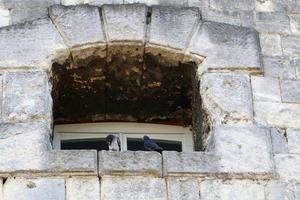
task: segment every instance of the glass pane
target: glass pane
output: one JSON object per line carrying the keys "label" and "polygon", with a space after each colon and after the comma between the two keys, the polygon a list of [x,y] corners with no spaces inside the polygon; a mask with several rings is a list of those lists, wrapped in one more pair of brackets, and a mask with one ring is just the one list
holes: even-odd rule
{"label": "glass pane", "polygon": [[104,150],[108,150],[108,147],[106,143],[105,138],[96,138],[94,139],[82,139],[66,140],[62,140],[61,143],[61,149],[71,150],[78,149],[94,149],[99,151]]}
{"label": "glass pane", "polygon": [[[152,141],[154,141],[156,143],[166,151],[176,151],[181,152],[182,150],[182,143],[179,141],[174,141],[162,140],[158,140],[152,139]],[[128,138],[127,141],[127,150],[135,151],[140,150],[144,151],[144,149],[143,140],[138,138]]]}

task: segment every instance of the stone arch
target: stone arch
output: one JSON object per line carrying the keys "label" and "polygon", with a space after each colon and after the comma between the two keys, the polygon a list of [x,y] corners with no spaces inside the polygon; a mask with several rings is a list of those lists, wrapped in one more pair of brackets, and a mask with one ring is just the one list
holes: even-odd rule
{"label": "stone arch", "polygon": [[[269,148],[267,130],[253,125],[253,113],[249,75],[262,73],[259,43],[257,33],[252,29],[214,22],[202,21],[199,10],[192,8],[175,8],[155,6],[150,7],[140,4],[131,5],[105,5],[100,8],[86,5],[70,7],[56,6],[49,8],[50,19],[42,19],[20,25],[0,29],[0,38],[7,38],[0,41],[1,47],[11,46],[12,50],[8,52],[5,48],[0,48],[0,68],[4,73],[4,94],[3,121],[25,132],[30,132],[33,121],[42,131],[42,136],[35,139],[32,143],[45,145],[38,146],[30,152],[38,158],[44,160],[63,158],[70,155],[54,156],[45,138],[48,134],[52,119],[50,89],[47,83],[52,64],[57,63],[61,64],[68,59],[77,64],[81,59],[95,59],[95,55],[101,59],[110,60],[113,54],[144,56],[149,55],[159,56],[162,62],[172,65],[180,63],[192,62],[198,65],[197,74],[200,87],[195,96],[200,100],[201,95],[204,102],[195,103],[197,114],[201,113],[201,109],[206,110],[213,126],[213,134],[205,136],[207,140],[208,150],[213,154],[203,155],[212,168],[204,169],[199,166],[203,160],[191,160],[191,168],[182,168],[180,173],[188,173],[202,174],[207,170],[212,173],[221,173],[234,171],[236,176],[242,173],[255,173],[259,176],[269,175],[271,170],[269,153],[249,153],[248,137],[253,138],[258,138],[258,145],[262,148]],[[234,138],[233,133],[242,132],[235,142],[239,146],[241,142],[245,147],[237,149],[229,145],[223,140]],[[8,162],[23,162],[21,157],[15,156],[13,161],[5,157],[2,167],[4,172],[9,168]],[[96,170],[86,165],[94,162],[93,159],[82,168],[88,173]],[[14,98],[11,90],[21,91],[21,98]],[[249,159],[254,161],[255,165],[245,166],[244,161]],[[169,163],[168,159],[178,155],[169,155],[165,153],[164,162]],[[53,166],[41,166],[41,171],[56,167],[54,162]],[[204,116],[199,115],[194,120],[200,124]],[[176,170],[167,168],[167,174],[177,174]],[[35,88],[35,95],[27,93],[31,88]],[[35,153],[48,152],[46,157]],[[233,151],[239,151],[238,155],[232,156]],[[237,157],[240,162],[232,163]],[[224,152],[219,149],[229,147]],[[18,168],[9,170],[15,171],[22,170]],[[200,126],[196,131],[202,131]],[[28,98],[32,104],[28,105]],[[30,165],[27,169],[33,170]],[[261,159],[265,162],[257,162]]]}

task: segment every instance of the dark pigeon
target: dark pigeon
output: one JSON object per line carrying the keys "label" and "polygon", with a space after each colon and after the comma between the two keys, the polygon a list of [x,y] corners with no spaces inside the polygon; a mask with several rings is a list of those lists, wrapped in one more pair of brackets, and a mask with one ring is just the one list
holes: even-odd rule
{"label": "dark pigeon", "polygon": [[154,142],[147,136],[145,136],[143,137],[144,145],[144,149],[147,151],[158,151],[156,152],[162,153],[163,149],[164,148],[162,148]]}
{"label": "dark pigeon", "polygon": [[121,146],[119,137],[118,137],[114,135],[108,135],[106,138],[106,142],[109,148],[109,151],[121,151]]}

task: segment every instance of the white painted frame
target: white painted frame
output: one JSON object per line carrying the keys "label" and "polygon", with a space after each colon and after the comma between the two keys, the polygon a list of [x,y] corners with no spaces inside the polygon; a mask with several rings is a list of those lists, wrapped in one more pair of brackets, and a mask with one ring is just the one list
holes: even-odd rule
{"label": "white painted frame", "polygon": [[189,152],[193,151],[193,135],[190,127],[186,127],[169,125],[154,124],[144,123],[126,123],[106,122],[104,123],[86,123],[76,124],[56,125],[54,128],[54,134],[53,145],[54,149],[61,149],[61,140],[83,139],[94,138],[105,138],[109,134],[113,134],[119,136],[121,143],[121,150],[126,152],[127,148],[127,138],[141,138],[146,135],[153,139],[174,141],[178,141],[182,143],[182,152]]}

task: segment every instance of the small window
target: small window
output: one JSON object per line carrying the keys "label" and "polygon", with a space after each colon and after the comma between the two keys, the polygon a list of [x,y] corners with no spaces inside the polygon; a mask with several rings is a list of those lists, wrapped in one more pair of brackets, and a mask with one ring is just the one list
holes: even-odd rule
{"label": "small window", "polygon": [[122,151],[130,150],[133,151],[144,150],[143,145],[143,141],[142,139],[144,135],[148,135],[149,137],[166,151],[193,151],[192,131],[188,127],[154,124],[136,123],[88,123],[84,124],[56,125],[54,129],[54,140],[53,144],[55,149],[86,149],[107,150],[108,148],[105,141],[106,135],[113,134],[120,138]]}

